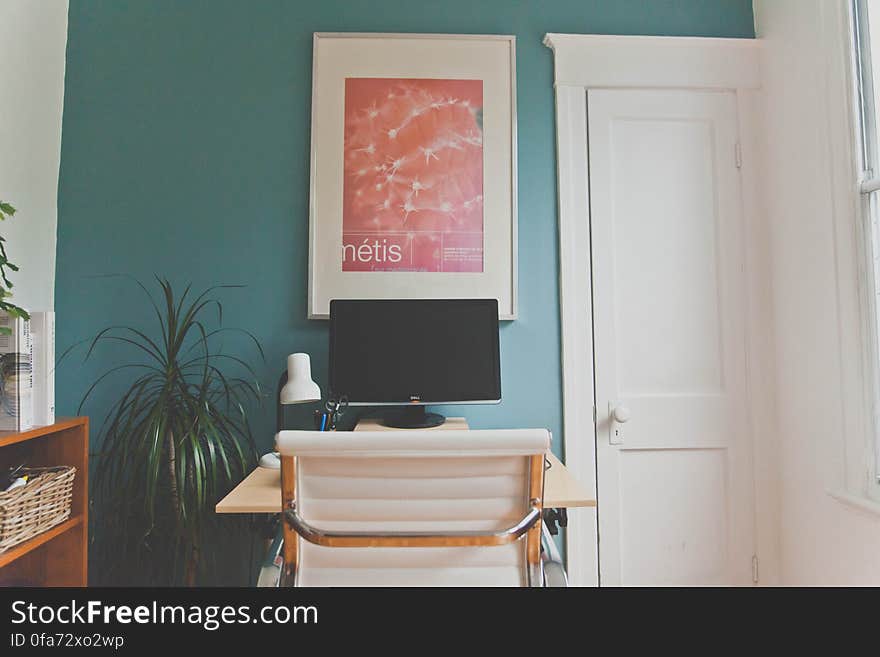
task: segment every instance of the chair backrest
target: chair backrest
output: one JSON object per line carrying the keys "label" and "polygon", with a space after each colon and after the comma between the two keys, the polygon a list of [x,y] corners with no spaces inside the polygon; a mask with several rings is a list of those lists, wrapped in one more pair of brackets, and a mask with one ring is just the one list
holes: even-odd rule
{"label": "chair backrest", "polygon": [[[314,528],[329,532],[351,532],[376,534],[423,532],[437,534],[470,532],[492,534],[513,526],[529,512],[532,498],[542,499],[543,461],[551,440],[547,430],[513,430],[414,430],[337,432],[282,431],[276,437],[276,446],[282,457],[282,487],[286,505],[293,497],[298,515]],[[296,560],[296,582],[303,586],[527,586],[529,574],[529,543],[533,543],[532,565],[536,565],[540,527],[538,522],[524,538],[505,545],[454,547],[325,547],[301,539],[285,550],[286,560]]]}

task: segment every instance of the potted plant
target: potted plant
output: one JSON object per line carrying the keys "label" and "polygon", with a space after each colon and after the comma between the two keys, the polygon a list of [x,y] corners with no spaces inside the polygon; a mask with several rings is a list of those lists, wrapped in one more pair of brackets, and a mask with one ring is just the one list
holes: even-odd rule
{"label": "potted plant", "polygon": [[[207,328],[215,310],[222,321],[222,306],[213,294],[221,285],[194,296],[188,286],[178,298],[168,280],[157,279],[162,295],[158,302],[142,283],[136,281],[154,309],[156,322],[151,329],[116,325],[100,331],[89,343],[86,360],[104,343],[112,343],[130,348],[135,357],[104,372],[87,391],[79,409],[113,372],[128,371],[133,376],[117,393],[97,436],[99,450],[94,461],[92,497],[94,507],[93,555],[101,570],[95,573],[95,583],[149,585],[196,585],[205,562],[205,546],[215,524],[213,507],[221,496],[255,465],[256,451],[248,420],[247,407],[262,396],[253,368],[241,357],[223,352],[215,343],[220,334],[237,333],[245,337],[263,357],[262,347],[253,335],[240,329]],[[231,367],[244,371],[240,377],[226,371]]]}
{"label": "potted plant", "polygon": [[[29,319],[29,314],[22,308],[8,301],[12,294],[11,289],[13,285],[8,276],[7,269],[15,272],[19,271],[19,267],[8,260],[5,244],[6,239],[0,235],[0,311],[4,311],[13,318],[18,317],[24,319]],[[16,209],[8,202],[0,200],[0,222],[16,214]],[[13,329],[4,325],[0,330],[0,334],[10,335]]]}

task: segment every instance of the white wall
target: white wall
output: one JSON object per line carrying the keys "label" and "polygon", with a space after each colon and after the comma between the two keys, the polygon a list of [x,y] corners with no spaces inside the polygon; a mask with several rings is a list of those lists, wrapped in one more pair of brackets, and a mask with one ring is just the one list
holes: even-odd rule
{"label": "white wall", "polygon": [[880,505],[877,514],[843,503],[828,493],[851,489],[848,459],[865,458],[854,446],[868,437],[861,389],[861,328],[858,316],[858,278],[856,242],[857,210],[851,134],[846,118],[851,110],[844,42],[845,0],[755,0],[756,34],[764,40],[763,83],[765,170],[763,192],[769,225],[775,331],[777,428],[779,461],[780,581],[784,584],[880,584]]}
{"label": "white wall", "polygon": [[21,271],[11,276],[15,303],[32,310],[54,309],[54,281],[57,214],[57,198],[68,10],[68,0],[1,0],[0,5],[0,103],[0,199],[12,203],[19,211],[0,225],[0,232],[6,239],[10,259],[21,267]]}

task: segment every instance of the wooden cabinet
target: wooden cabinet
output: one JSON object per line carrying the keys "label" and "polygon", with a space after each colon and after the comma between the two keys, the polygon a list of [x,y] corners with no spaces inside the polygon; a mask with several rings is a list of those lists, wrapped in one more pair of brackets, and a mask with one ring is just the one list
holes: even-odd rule
{"label": "wooden cabinet", "polygon": [[0,468],[4,469],[24,463],[31,467],[70,465],[77,468],[73,491],[71,514],[69,519],[43,533],[0,553],[0,586],[87,586],[88,504],[88,417],[60,418],[54,425],[34,428],[23,432],[0,432]]}

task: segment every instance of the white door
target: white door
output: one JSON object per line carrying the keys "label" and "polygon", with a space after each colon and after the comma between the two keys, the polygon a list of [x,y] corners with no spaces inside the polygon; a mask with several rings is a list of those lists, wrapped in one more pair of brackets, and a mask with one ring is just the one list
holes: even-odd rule
{"label": "white door", "polygon": [[658,585],[751,584],[754,544],[753,482],[745,378],[743,239],[739,173],[737,167],[737,113],[734,93],[654,90],[590,90],[588,96],[591,243],[592,247],[599,555],[601,585]]}

